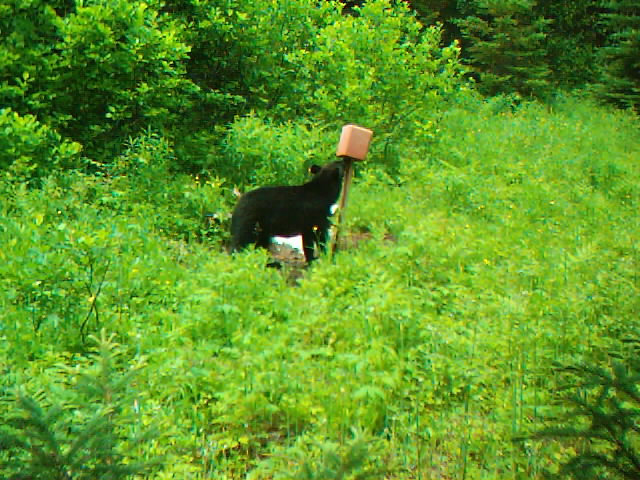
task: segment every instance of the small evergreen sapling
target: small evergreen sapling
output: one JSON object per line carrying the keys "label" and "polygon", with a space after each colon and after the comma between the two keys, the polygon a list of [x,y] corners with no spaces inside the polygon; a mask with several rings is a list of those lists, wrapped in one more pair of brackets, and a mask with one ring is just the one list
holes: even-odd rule
{"label": "small evergreen sapling", "polygon": [[565,416],[555,422],[558,424],[534,434],[533,438],[551,438],[566,442],[577,442],[580,447],[577,453],[559,469],[559,478],[594,479],[610,478],[636,480],[640,477],[640,337],[631,340],[632,348],[622,355],[615,353],[615,358],[608,367],[584,363],[577,365],[562,367],[561,371],[567,376],[566,394],[562,397],[568,409]]}
{"label": "small evergreen sapling", "polygon": [[158,464],[157,460],[143,461],[131,455],[157,435],[153,429],[140,428],[138,433],[132,433],[140,421],[136,413],[131,411],[133,405],[137,405],[137,397],[130,387],[135,368],[123,373],[117,369],[118,345],[102,333],[94,363],[81,369],[63,367],[64,373],[72,379],[69,388],[54,394],[42,392],[33,396],[20,389],[15,395],[13,412],[0,427],[0,478],[11,480],[68,480],[123,479],[152,471]]}

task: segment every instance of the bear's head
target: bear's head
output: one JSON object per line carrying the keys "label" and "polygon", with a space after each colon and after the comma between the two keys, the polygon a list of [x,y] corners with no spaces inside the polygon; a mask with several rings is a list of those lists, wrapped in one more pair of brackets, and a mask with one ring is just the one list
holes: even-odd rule
{"label": "bear's head", "polygon": [[323,166],[313,165],[309,168],[309,172],[313,175],[313,180],[322,183],[332,183],[339,182],[341,183],[344,171],[344,162],[341,160],[327,164]]}
{"label": "bear's head", "polygon": [[334,203],[337,199],[341,190],[344,171],[344,161],[335,161],[324,166],[312,165],[308,170],[314,177],[306,184],[308,189],[316,192],[320,192],[327,202]]}

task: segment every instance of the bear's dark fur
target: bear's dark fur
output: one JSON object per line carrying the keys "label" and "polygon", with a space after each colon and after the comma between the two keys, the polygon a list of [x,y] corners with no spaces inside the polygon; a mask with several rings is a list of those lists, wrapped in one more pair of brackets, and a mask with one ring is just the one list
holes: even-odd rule
{"label": "bear's dark fur", "polygon": [[314,250],[317,243],[324,252],[330,225],[331,208],[339,198],[343,176],[343,161],[338,161],[322,166],[313,165],[309,170],[314,176],[308,183],[297,186],[275,186],[258,188],[243,195],[239,200],[233,212],[231,222],[231,251],[238,251],[251,244],[266,248],[270,245],[274,236],[288,237],[302,235],[304,255],[308,263],[314,259]]}

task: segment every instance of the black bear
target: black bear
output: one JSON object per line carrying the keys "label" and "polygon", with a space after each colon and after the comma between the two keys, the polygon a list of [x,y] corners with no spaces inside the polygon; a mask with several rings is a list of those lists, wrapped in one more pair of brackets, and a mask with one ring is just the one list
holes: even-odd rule
{"label": "black bear", "polygon": [[262,187],[244,194],[239,200],[232,214],[231,225],[231,251],[238,251],[251,244],[265,248],[269,246],[274,236],[288,237],[302,235],[304,255],[308,264],[314,259],[314,252],[316,243],[325,251],[330,223],[331,208],[336,202],[340,194],[343,176],[343,161],[336,161],[320,167],[314,164],[309,170],[313,177],[308,183],[296,186],[274,186]]}

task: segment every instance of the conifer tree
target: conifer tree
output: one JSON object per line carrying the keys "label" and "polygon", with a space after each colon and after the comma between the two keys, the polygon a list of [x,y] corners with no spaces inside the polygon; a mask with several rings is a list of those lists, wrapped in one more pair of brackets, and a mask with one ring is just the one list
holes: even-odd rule
{"label": "conifer tree", "polygon": [[557,477],[590,480],[607,478],[633,480],[640,478],[640,331],[624,341],[620,350],[609,352],[611,360],[607,366],[592,361],[558,368],[564,380],[561,392],[562,415],[552,421],[551,426],[533,435],[532,438],[547,439],[552,438],[578,447],[575,455],[560,467]]}
{"label": "conifer tree", "polygon": [[132,407],[138,405],[138,395],[130,387],[137,368],[133,367],[121,372],[119,345],[103,333],[101,339],[96,339],[98,350],[93,362],[79,367],[62,367],[63,374],[71,379],[68,389],[28,394],[23,388],[16,392],[11,413],[0,424],[0,478],[10,480],[114,480],[131,478],[151,471],[159,466],[159,459],[140,459],[140,451],[157,437],[157,430],[145,427]]}
{"label": "conifer tree", "polygon": [[609,45],[600,50],[603,56],[603,70],[601,80],[597,88],[598,93],[606,100],[624,107],[632,108],[637,111],[640,109],[640,0],[610,0],[604,3],[607,11],[602,14],[603,21],[609,32]]}
{"label": "conifer tree", "polygon": [[479,80],[481,91],[489,95],[507,92],[516,92],[524,96],[543,95],[548,88],[549,69],[547,64],[545,44],[546,32],[550,21],[535,13],[536,2],[532,0],[477,0],[475,3],[477,15],[458,20],[463,36],[463,44]]}
{"label": "conifer tree", "polygon": [[599,21],[602,0],[537,0],[537,9],[539,14],[553,21],[550,26],[546,44],[547,57],[552,73],[553,83],[562,87],[580,87],[593,82],[597,75],[597,49],[603,45],[605,40],[604,28]]}

